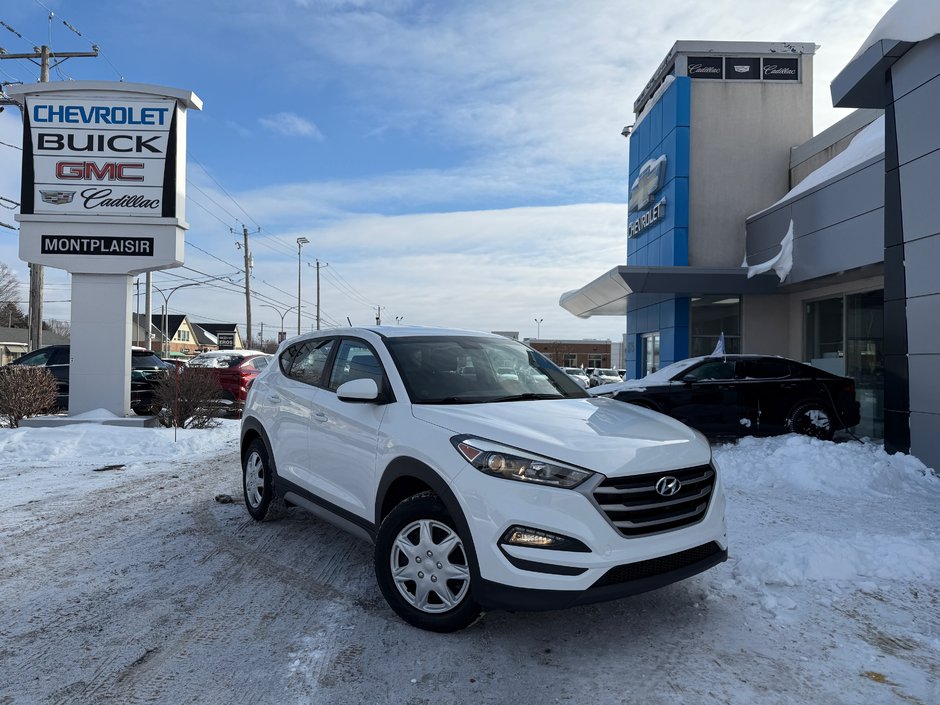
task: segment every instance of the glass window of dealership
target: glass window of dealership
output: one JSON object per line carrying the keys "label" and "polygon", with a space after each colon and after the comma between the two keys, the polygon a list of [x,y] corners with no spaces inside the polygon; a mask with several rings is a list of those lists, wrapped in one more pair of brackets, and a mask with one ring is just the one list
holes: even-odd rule
{"label": "glass window of dealership", "polygon": [[[806,176],[844,150],[854,136],[878,119],[879,111],[859,111],[817,136],[812,135],[812,74],[814,44],[743,42],[677,42],[634,104],[635,124],[623,131],[629,138],[630,201],[628,205],[627,262],[579,290],[562,295],[562,306],[579,316],[626,314],[626,352],[628,376],[635,379],[685,357],[710,354],[723,336],[725,352],[782,355],[854,378],[862,412],[858,435],[882,436],[884,424],[884,256],[882,243],[884,199],[876,173],[883,172],[883,156],[860,166],[861,172],[848,175],[865,187],[844,198],[836,184],[822,184],[798,193],[790,191]],[[792,263],[782,283],[774,270],[749,277],[747,267],[773,260],[783,252],[789,224],[793,228]],[[611,280],[620,284],[622,291],[611,291]]]}

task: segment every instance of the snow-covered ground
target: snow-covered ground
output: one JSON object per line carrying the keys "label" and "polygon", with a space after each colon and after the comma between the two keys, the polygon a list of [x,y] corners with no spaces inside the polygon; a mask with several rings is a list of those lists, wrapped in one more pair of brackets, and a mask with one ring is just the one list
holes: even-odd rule
{"label": "snow-covered ground", "polygon": [[[370,547],[297,510],[274,525],[252,523],[240,503],[236,422],[227,421],[217,430],[173,432],[165,429],[126,429],[88,425],[51,429],[0,429],[0,705],[44,703],[481,703],[847,703],[940,703],[940,479],[913,456],[887,455],[876,443],[829,443],[793,436],[752,439],[714,449],[726,481],[731,557],[727,563],[682,583],[624,600],[554,613],[491,613],[463,633],[439,636],[409,628],[386,608],[372,576]],[[236,503],[217,501],[227,493]]]}

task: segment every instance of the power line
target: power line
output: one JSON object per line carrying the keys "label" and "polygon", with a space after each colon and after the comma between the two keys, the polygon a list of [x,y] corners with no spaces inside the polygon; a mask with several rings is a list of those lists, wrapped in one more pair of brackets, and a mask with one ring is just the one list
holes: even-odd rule
{"label": "power line", "polygon": [[216,183],[223,192],[254,225],[260,229],[261,226],[252,218],[238,202],[215,178],[202,164],[190,151],[189,158],[191,159],[201,168],[206,175]]}

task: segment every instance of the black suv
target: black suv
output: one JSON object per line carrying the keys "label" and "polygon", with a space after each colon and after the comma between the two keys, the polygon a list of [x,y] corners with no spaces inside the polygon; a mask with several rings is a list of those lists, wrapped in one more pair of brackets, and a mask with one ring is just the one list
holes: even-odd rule
{"label": "black suv", "polygon": [[[147,415],[156,414],[160,409],[154,395],[154,384],[174,366],[162,360],[153,351],[136,347],[131,349],[131,388],[130,392],[131,408],[137,415]],[[22,365],[43,366],[49,369],[54,376],[58,385],[57,407],[62,410],[68,410],[70,357],[70,345],[53,345],[40,348],[26,354],[10,363],[10,365]]]}

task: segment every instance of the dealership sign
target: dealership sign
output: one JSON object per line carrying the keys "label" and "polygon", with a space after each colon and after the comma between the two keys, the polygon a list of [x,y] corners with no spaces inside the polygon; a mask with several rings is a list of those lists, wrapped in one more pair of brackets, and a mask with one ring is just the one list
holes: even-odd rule
{"label": "dealership sign", "polygon": [[26,122],[30,133],[34,183],[32,203],[25,203],[24,212],[55,214],[93,215],[97,214],[169,217],[174,215],[175,199],[167,197],[165,190],[175,190],[174,173],[166,168],[167,159],[175,160],[176,141],[171,138],[175,114],[175,100],[96,99],[54,98],[40,95],[26,97]]}
{"label": "dealership sign", "polygon": [[8,93],[23,106],[24,124],[20,253],[22,259],[75,272],[128,274],[182,265],[183,258],[185,187],[185,130],[187,109],[200,109],[201,101],[189,91],[137,84],[77,81],[11,86]]}

